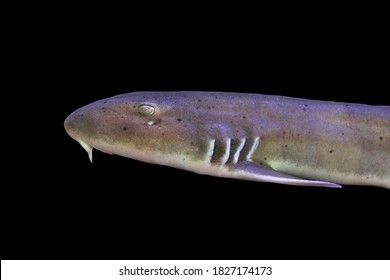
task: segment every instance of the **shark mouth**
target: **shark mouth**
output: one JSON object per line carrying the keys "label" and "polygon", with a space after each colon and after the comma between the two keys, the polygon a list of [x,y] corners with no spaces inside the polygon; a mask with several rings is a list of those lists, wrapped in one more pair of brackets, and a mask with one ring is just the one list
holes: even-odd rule
{"label": "shark mouth", "polygon": [[90,162],[92,163],[92,153],[93,147],[90,145],[79,139],[77,139],[77,140],[83,148],[87,151]]}

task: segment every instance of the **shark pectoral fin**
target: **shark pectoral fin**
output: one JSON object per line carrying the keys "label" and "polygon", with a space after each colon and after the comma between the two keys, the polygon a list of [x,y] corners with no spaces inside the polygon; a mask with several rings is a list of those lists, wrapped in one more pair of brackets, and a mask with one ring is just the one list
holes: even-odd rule
{"label": "shark pectoral fin", "polygon": [[313,186],[329,187],[334,188],[341,188],[341,186],[337,184],[329,182],[321,181],[317,181],[304,179],[281,173],[272,169],[261,166],[261,165],[249,162],[238,164],[233,167],[236,178],[244,179],[253,181],[266,182],[276,183],[290,185]]}

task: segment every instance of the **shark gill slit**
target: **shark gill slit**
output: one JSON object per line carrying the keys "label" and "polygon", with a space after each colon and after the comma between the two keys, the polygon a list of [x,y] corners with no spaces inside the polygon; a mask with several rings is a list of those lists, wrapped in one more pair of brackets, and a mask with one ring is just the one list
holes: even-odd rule
{"label": "shark gill slit", "polygon": [[247,161],[251,161],[252,159],[253,154],[256,150],[259,144],[259,141],[260,137],[255,137],[251,147],[247,155],[246,154],[246,159]]}
{"label": "shark gill slit", "polygon": [[231,152],[228,162],[234,164],[236,164],[237,163],[241,152],[246,142],[246,138],[242,138],[238,140],[232,140],[231,147],[231,151],[234,151],[234,153]]}
{"label": "shark gill slit", "polygon": [[206,156],[205,160],[207,163],[211,163],[213,157],[215,145],[215,139],[211,139],[208,144]]}
{"label": "shark gill slit", "polygon": [[230,153],[231,149],[231,138],[227,138],[225,141],[225,153],[224,153],[222,158],[221,159],[221,165],[225,165],[229,158]]}

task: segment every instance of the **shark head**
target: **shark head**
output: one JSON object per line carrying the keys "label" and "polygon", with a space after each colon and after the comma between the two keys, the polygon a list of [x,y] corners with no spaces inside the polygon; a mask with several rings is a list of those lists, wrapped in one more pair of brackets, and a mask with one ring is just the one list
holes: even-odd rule
{"label": "shark head", "polygon": [[[164,94],[157,92],[134,92],[115,96],[91,103],[75,111],[66,118],[64,125],[68,134],[75,140],[88,152],[89,158],[92,163],[92,150],[96,149],[109,154],[114,154],[150,163],[174,166],[179,166],[183,169],[191,169],[195,162],[202,160],[202,154],[207,153],[208,140],[197,132],[202,123],[198,116],[206,114],[207,104],[196,104],[198,100],[195,95],[182,92],[171,94]],[[195,112],[188,107],[195,107],[199,108]]]}

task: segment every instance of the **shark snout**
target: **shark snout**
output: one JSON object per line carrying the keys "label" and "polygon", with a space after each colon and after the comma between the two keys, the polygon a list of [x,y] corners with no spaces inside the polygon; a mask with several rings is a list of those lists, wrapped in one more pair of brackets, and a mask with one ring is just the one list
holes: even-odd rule
{"label": "shark snout", "polygon": [[86,126],[87,118],[84,113],[79,110],[77,110],[69,115],[65,120],[64,125],[66,132],[74,139],[80,138],[85,131]]}

